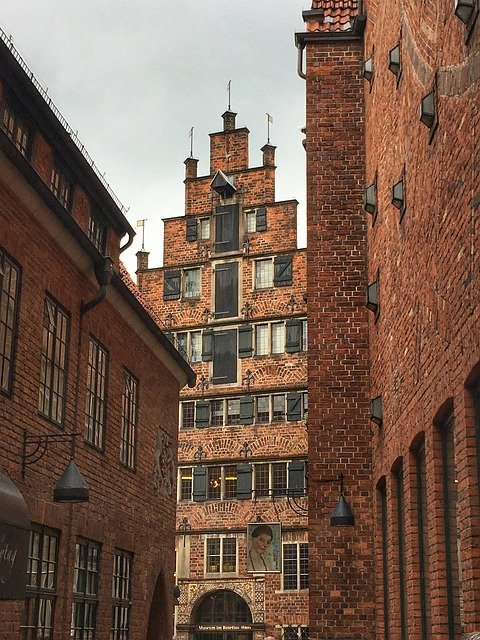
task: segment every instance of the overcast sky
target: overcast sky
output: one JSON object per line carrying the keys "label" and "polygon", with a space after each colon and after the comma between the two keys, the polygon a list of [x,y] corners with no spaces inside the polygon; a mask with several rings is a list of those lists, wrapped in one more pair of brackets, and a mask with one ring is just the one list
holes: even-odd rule
{"label": "overcast sky", "polygon": [[[260,148],[267,142],[266,112],[274,118],[270,133],[271,143],[277,146],[277,200],[296,198],[300,204],[300,244],[304,244],[305,178],[305,157],[300,130],[305,120],[305,85],[296,72],[295,31],[304,31],[301,10],[310,8],[308,0],[17,0],[3,4],[1,25],[40,83],[83,143],[115,193],[129,211],[127,217],[134,228],[138,219],[146,218],[145,247],[150,253],[150,266],[161,266],[162,259],[163,218],[184,214],[184,160],[190,154],[189,129],[194,126],[194,156],[199,159],[198,175],[209,173],[209,134],[223,128],[221,116],[228,106],[227,83],[231,80],[231,107],[237,114],[237,126],[246,126],[250,131],[250,167],[261,164]],[[141,228],[133,245],[122,257],[132,273],[136,266],[135,252],[141,248]]]}

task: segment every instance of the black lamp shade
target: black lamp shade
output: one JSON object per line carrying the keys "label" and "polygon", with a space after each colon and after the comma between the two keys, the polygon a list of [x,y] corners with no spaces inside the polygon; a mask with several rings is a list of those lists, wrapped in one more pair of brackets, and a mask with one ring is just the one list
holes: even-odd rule
{"label": "black lamp shade", "polygon": [[388,68],[392,73],[398,77],[400,76],[401,69],[400,56],[400,46],[398,43],[389,53],[389,59]]}
{"label": "black lamp shade", "polygon": [[382,397],[381,395],[374,398],[370,400],[370,420],[379,426],[383,423],[382,402]]}
{"label": "black lamp shade", "polygon": [[397,209],[402,210],[404,207],[404,183],[403,179],[397,183],[393,186],[392,191],[392,203]]}
{"label": "black lamp shade", "polygon": [[434,125],[436,117],[435,92],[431,91],[426,95],[422,98],[420,106],[420,120],[427,128],[431,129]]}
{"label": "black lamp shade", "polygon": [[330,516],[330,522],[331,526],[350,526],[354,525],[354,516],[342,492],[340,496],[338,501]]}
{"label": "black lamp shade", "polygon": [[367,294],[366,307],[371,311],[376,314],[377,314],[379,306],[378,303],[378,280],[368,285],[367,290]]}
{"label": "black lamp shade", "polygon": [[63,474],[59,480],[54,490],[54,502],[84,502],[89,500],[89,491],[87,485],[80,472],[75,462],[72,457],[69,462]]}
{"label": "black lamp shade", "polygon": [[474,12],[476,4],[476,0],[455,0],[454,9],[455,16],[459,18],[464,24],[468,24]]}
{"label": "black lamp shade", "polygon": [[368,82],[372,82],[373,78],[373,57],[371,57],[364,61],[363,70],[363,76]]}
{"label": "black lamp shade", "polygon": [[364,208],[368,213],[372,214],[372,215],[376,213],[376,185],[377,184],[373,183],[366,187],[364,191]]}

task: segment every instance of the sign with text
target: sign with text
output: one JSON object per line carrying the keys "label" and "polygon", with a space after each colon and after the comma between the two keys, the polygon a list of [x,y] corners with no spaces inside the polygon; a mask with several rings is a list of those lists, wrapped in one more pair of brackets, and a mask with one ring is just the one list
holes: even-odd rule
{"label": "sign with text", "polygon": [[0,521],[0,600],[24,599],[25,594],[27,575],[27,568],[29,537],[29,531]]}

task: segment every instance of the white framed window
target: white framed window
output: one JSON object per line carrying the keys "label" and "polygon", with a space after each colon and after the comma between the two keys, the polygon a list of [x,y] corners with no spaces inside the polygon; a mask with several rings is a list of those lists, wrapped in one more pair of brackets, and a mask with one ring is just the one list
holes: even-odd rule
{"label": "white framed window", "polygon": [[210,218],[201,218],[199,221],[199,234],[200,240],[206,240],[210,239]]}
{"label": "white framed window", "polygon": [[238,570],[237,536],[219,534],[214,536],[207,536],[205,539],[205,575],[215,575],[236,574]]}
{"label": "white framed window", "polygon": [[296,591],[303,590],[308,588],[308,542],[285,542],[283,545],[283,591]]}
{"label": "white framed window", "polygon": [[247,211],[246,212],[246,229],[247,233],[252,233],[256,231],[256,210],[249,210]]}
{"label": "white framed window", "polygon": [[256,324],[255,327],[255,355],[260,356],[269,354],[269,324]]}
{"label": "white framed window", "polygon": [[273,276],[274,272],[273,267],[273,258],[269,258],[265,259],[256,260],[255,263],[254,288],[257,289],[264,289],[273,287]]}
{"label": "white framed window", "polygon": [[285,349],[285,322],[277,322],[271,324],[271,354],[279,354],[284,353]]}
{"label": "white framed window", "polygon": [[183,271],[182,290],[182,297],[187,298],[196,298],[200,297],[200,268],[195,268],[193,269],[187,269]]}

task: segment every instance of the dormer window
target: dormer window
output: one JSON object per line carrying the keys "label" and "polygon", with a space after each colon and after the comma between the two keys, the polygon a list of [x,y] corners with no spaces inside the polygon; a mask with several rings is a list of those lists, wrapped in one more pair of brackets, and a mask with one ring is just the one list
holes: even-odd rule
{"label": "dormer window", "polygon": [[73,199],[73,183],[66,175],[63,169],[59,167],[55,162],[52,167],[51,180],[50,186],[53,193],[67,211],[71,212]]}
{"label": "dormer window", "polygon": [[2,128],[10,139],[15,145],[22,155],[28,158],[30,153],[31,143],[31,132],[20,116],[14,111],[10,105],[4,102],[2,106],[2,111],[1,124]]}
{"label": "dormer window", "polygon": [[104,256],[106,252],[107,228],[104,223],[99,220],[98,217],[91,213],[89,223],[89,228],[88,235],[91,241],[94,245],[99,251]]}

